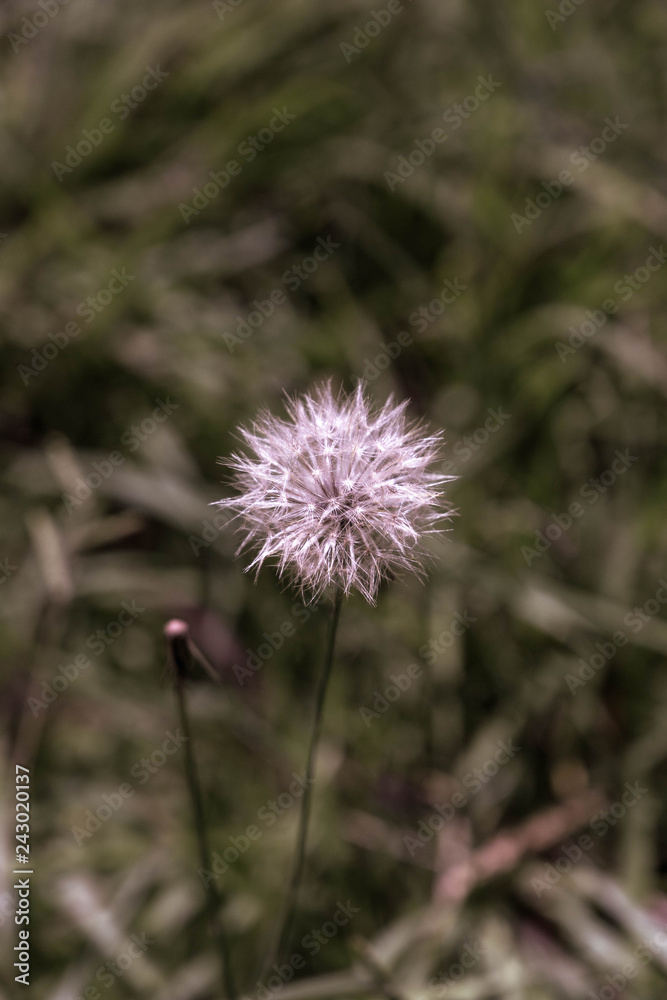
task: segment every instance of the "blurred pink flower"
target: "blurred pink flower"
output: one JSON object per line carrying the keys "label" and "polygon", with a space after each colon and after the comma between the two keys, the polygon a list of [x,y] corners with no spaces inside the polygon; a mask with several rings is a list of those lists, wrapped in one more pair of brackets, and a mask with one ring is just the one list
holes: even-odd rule
{"label": "blurred pink flower", "polygon": [[249,428],[239,429],[251,455],[235,454],[223,463],[235,470],[234,484],[240,495],[217,504],[235,510],[244,534],[238,553],[249,548],[257,553],[246,569],[260,569],[266,560],[275,561],[280,575],[287,574],[306,598],[316,599],[337,589],[348,595],[355,588],[373,605],[382,580],[409,570],[423,578],[427,553],[423,543],[424,536],[441,531],[441,521],[453,513],[443,506],[439,485],[455,477],[435,475],[427,470],[438,457],[442,434],[427,434],[423,423],[406,418],[407,401],[396,405],[392,397],[380,408],[372,408],[359,382],[354,393],[334,395],[330,382],[317,387],[309,394],[286,401],[288,418],[284,421],[263,410]]}

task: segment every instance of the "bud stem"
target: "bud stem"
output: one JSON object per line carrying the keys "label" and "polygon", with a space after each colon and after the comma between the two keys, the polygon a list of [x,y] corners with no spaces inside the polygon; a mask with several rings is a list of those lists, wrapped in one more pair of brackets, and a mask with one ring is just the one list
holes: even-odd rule
{"label": "bud stem", "polygon": [[[201,868],[207,869],[211,858],[208,842],[200,783],[192,745],[191,729],[185,693],[185,680],[191,668],[192,658],[189,646],[187,624],[173,620],[165,628],[169,658],[174,674],[179,723],[184,736],[184,754],[185,770],[196,834]],[[237,995],[231,965],[231,954],[229,944],[219,916],[221,898],[212,880],[206,888],[206,903],[209,922],[213,938],[220,946],[223,964],[223,985],[229,1000],[236,1000]]]}

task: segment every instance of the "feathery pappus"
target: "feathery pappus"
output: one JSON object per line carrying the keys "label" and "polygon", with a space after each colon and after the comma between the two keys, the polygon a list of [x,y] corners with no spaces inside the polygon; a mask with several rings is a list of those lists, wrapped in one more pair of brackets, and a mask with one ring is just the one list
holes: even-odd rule
{"label": "feathery pappus", "polygon": [[408,400],[397,404],[392,397],[381,407],[374,407],[365,395],[362,381],[352,393],[334,393],[330,381],[315,387],[308,395],[286,399],[286,420],[263,410],[249,427],[239,429],[249,454],[235,453],[223,462],[234,471],[233,483],[239,495],[216,504],[234,510],[244,536],[237,554],[247,549],[256,553],[246,569],[258,571],[268,559],[301,590],[303,598],[315,600],[338,589],[347,595],[355,588],[373,605],[382,580],[410,571],[423,578],[428,555],[424,545],[425,536],[442,531],[442,521],[453,513],[444,503],[439,487],[453,478],[428,471],[439,457],[442,435],[428,433],[424,422],[407,417]]}

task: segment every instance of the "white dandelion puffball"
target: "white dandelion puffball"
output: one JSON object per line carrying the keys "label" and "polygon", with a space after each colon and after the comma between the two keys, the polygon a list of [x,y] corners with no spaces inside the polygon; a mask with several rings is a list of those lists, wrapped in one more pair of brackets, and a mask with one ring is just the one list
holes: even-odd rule
{"label": "white dandelion puffball", "polygon": [[314,600],[337,590],[347,595],[355,588],[373,605],[382,580],[410,570],[423,578],[427,554],[423,544],[424,536],[440,531],[440,522],[452,513],[444,508],[438,486],[455,477],[436,475],[427,470],[439,456],[441,434],[427,435],[424,424],[406,417],[407,401],[396,405],[392,397],[380,408],[372,408],[359,382],[354,393],[334,395],[330,382],[316,387],[312,393],[286,401],[287,419],[280,419],[263,410],[249,428],[239,429],[250,455],[236,453],[222,462],[234,470],[234,485],[240,495],[217,504],[234,510],[244,536],[238,552],[249,549],[256,553],[246,570],[258,570],[269,559],[298,586],[303,597]]}

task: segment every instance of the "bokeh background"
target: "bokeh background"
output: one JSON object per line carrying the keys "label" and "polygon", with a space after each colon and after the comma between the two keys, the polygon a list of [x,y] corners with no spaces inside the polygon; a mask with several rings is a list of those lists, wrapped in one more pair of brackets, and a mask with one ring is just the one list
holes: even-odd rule
{"label": "bokeh background", "polygon": [[[217,879],[242,996],[539,1000],[661,997],[667,979],[666,810],[667,701],[665,329],[667,11],[659,0],[556,2],[431,0],[355,2],[5,0],[0,11],[0,220],[2,492],[1,535],[3,774],[2,996],[219,999],[220,957],[209,936],[184,778],[175,702],[161,630],[170,616],[184,617],[214,670],[194,669],[188,689],[212,843],[218,858],[239,855]],[[376,399],[410,397],[412,413],[447,431],[442,471],[459,477],[448,489],[457,511],[426,587],[410,581],[387,585],[375,610],[354,598],[345,605],[316,783],[311,845],[294,950],[303,960],[292,984],[258,982],[257,968],[284,895],[299,802],[272,807],[303,769],[327,612],[306,609],[266,569],[255,585],[234,557],[234,532],[209,504],[230,491],[217,460],[234,448],[236,424],[329,376],[348,388],[363,376]],[[13,983],[13,767],[17,761],[32,769],[32,986]],[[392,676],[411,680],[396,698]],[[262,834],[243,850],[250,824]]]}

